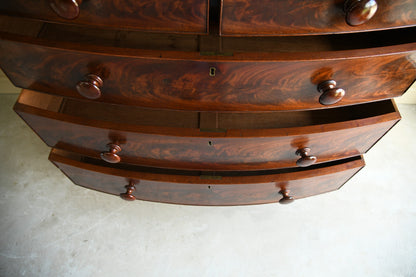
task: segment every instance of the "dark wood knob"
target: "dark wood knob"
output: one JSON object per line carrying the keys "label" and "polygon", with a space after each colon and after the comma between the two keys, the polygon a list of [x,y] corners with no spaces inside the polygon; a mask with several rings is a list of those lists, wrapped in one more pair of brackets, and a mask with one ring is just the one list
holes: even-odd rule
{"label": "dark wood knob", "polygon": [[293,202],[294,202],[294,198],[293,197],[289,195],[290,191],[291,190],[283,189],[278,193],[282,194],[283,198],[282,197],[279,201],[280,204],[289,204]]}
{"label": "dark wood knob", "polygon": [[319,101],[322,105],[330,105],[334,104],[338,102],[343,98],[345,94],[345,90],[341,88],[337,88],[336,85],[336,81],[332,80],[328,80],[323,82],[318,85],[318,90],[321,94]]}
{"label": "dark wood knob", "polygon": [[296,151],[296,155],[298,155],[302,157],[296,161],[296,164],[300,167],[306,167],[311,165],[315,163],[318,157],[310,155],[309,156],[310,148],[304,147],[306,148],[299,149]]}
{"label": "dark wood knob", "polygon": [[133,181],[129,181],[131,182],[126,186],[125,185],[126,191],[125,193],[121,193],[120,196],[123,199],[128,201],[132,201],[136,200],[136,198],[133,194],[134,191],[136,190],[135,185]]}
{"label": "dark wood knob", "polygon": [[101,87],[103,86],[103,82],[101,78],[99,76],[92,74],[88,74],[90,75],[85,76],[85,79],[77,83],[76,88],[79,94],[86,98],[91,99],[96,99],[100,97],[101,97]]}
{"label": "dark wood knob", "polygon": [[344,3],[344,9],[346,16],[346,21],[348,25],[355,26],[360,25],[366,22],[372,18],[377,11],[378,5],[375,0],[346,0]]}
{"label": "dark wood knob", "polygon": [[107,145],[109,147],[109,151],[107,152],[102,152],[100,155],[102,160],[103,160],[109,163],[119,163],[121,159],[120,156],[117,155],[117,153],[121,151],[121,147],[120,146],[116,144],[111,143]]}
{"label": "dark wood knob", "polygon": [[57,15],[63,18],[71,20],[77,18],[79,15],[80,10],[79,9],[79,5],[81,5],[82,1],[83,0],[49,0],[49,4],[50,6]]}

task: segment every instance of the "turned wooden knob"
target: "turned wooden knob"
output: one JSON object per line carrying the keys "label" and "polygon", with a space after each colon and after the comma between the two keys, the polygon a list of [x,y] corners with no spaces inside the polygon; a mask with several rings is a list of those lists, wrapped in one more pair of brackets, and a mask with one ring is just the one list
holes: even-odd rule
{"label": "turned wooden knob", "polygon": [[348,25],[355,26],[360,25],[366,22],[372,18],[377,11],[378,5],[375,0],[346,0],[344,3],[344,10],[346,15],[345,19]]}
{"label": "turned wooden knob", "polygon": [[128,201],[132,201],[136,200],[136,198],[133,194],[134,191],[136,190],[135,185],[131,180],[129,184],[125,186],[126,190],[126,192],[125,193],[121,193],[120,196],[123,199]]}
{"label": "turned wooden knob", "polygon": [[92,74],[88,74],[85,78],[85,79],[77,83],[76,88],[79,94],[86,98],[91,99],[96,99],[100,97],[101,97],[101,87],[103,86],[103,82],[101,78],[99,76]]}
{"label": "turned wooden knob", "polygon": [[74,19],[78,17],[79,15],[80,9],[79,11],[79,6],[82,2],[82,0],[49,0],[49,4],[50,6],[56,14],[63,18],[68,19]]}
{"label": "turned wooden knob", "polygon": [[293,202],[294,202],[294,198],[293,197],[289,195],[290,191],[291,190],[283,189],[278,193],[282,194],[283,198],[282,197],[279,201],[280,204],[289,204]]}
{"label": "turned wooden knob", "polygon": [[117,153],[121,151],[121,147],[120,146],[116,144],[111,143],[107,145],[109,147],[109,151],[107,152],[102,152],[100,155],[102,160],[103,160],[109,163],[119,163],[121,159],[120,156],[117,155]]}
{"label": "turned wooden knob", "polygon": [[298,155],[302,157],[296,161],[296,164],[300,167],[306,167],[311,165],[315,163],[317,159],[317,157],[312,155],[309,155],[310,149],[311,148],[304,147],[306,148],[299,149],[296,151],[296,155]]}
{"label": "turned wooden knob", "polygon": [[343,98],[345,94],[345,90],[341,88],[337,88],[336,85],[336,81],[332,80],[328,80],[319,84],[317,88],[321,95],[319,99],[319,102],[323,105],[329,105],[334,104],[338,102]]}

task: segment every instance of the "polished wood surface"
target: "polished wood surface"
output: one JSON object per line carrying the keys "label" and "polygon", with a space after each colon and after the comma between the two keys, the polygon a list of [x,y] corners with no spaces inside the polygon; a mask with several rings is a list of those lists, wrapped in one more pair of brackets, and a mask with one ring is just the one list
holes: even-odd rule
{"label": "polished wood surface", "polygon": [[197,171],[184,171],[166,170],[140,167],[123,164],[111,165],[98,160],[59,150],[52,149],[49,159],[59,168],[76,184],[88,188],[116,195],[120,195],[126,191],[126,184],[136,183],[135,190],[129,194],[141,200],[193,205],[236,205],[255,204],[279,202],[284,196],[279,192],[283,189],[290,190],[290,197],[298,199],[335,190],[339,188],[364,166],[364,160],[359,156],[349,159],[323,165],[317,165],[307,168],[297,168],[289,170],[283,170],[252,172],[211,172],[207,175]]}
{"label": "polished wood surface", "polygon": [[344,0],[344,9],[346,21],[349,25],[353,26],[357,26],[365,23],[371,19],[374,15],[378,9],[378,5],[377,1],[373,0]]}
{"label": "polished wood surface", "polygon": [[303,0],[275,1],[266,0],[259,5],[249,0],[224,0],[224,10],[220,8],[221,1],[210,1],[210,7],[202,0],[196,2],[172,0],[140,1],[99,1],[62,0],[18,1],[0,4],[0,66],[15,85],[24,88],[14,109],[52,150],[50,158],[71,180],[82,186],[118,195],[125,200],[141,199],[162,202],[201,205],[235,205],[277,202],[287,204],[297,199],[337,189],[364,165],[361,155],[367,151],[400,120],[400,115],[391,98],[401,95],[416,79],[416,34],[414,5],[416,0],[391,1],[385,0],[358,0],[307,2]]}
{"label": "polished wood surface", "polygon": [[280,204],[288,204],[293,203],[294,199],[295,198],[289,195],[290,191],[291,190],[283,189],[279,192],[283,196],[279,201]]}
{"label": "polished wood surface", "polygon": [[77,83],[76,88],[76,89],[80,95],[88,99],[96,99],[101,97],[101,87],[103,86],[103,82],[101,78],[98,76],[94,74],[88,74],[85,78]]}
{"label": "polished wood surface", "polygon": [[[251,170],[297,166],[298,150],[307,147],[311,149],[318,163],[363,154],[399,120],[400,116],[393,104],[389,101],[343,108],[301,112],[247,113],[213,113],[152,110],[67,99],[31,91],[24,91],[15,106],[15,110],[49,146],[67,150],[99,158],[102,151],[108,151],[108,143],[117,143],[123,150],[118,154],[122,162],[127,163],[169,168],[208,170]],[[133,115],[129,123],[128,115]],[[314,158],[305,158],[309,161]]]}
{"label": "polished wood surface", "polygon": [[316,163],[317,159],[317,157],[313,155],[310,154],[311,149],[307,147],[303,147],[305,148],[298,149],[296,152],[296,155],[301,156],[296,162],[297,165],[301,167],[306,167]]}
{"label": "polished wood surface", "polygon": [[74,19],[78,17],[79,15],[80,10],[79,5],[82,4],[82,0],[49,0],[49,5],[56,14],[61,17],[65,19]]}
{"label": "polished wood surface", "polygon": [[336,85],[337,85],[336,81],[332,80],[326,80],[319,84],[317,88],[321,95],[319,99],[319,102],[323,105],[332,105],[340,101],[345,95],[345,90],[341,88],[337,88]]}
{"label": "polished wood surface", "polygon": [[135,183],[134,181],[130,180],[129,184],[125,186],[126,190],[126,192],[120,194],[120,197],[125,200],[129,201],[133,201],[137,199],[136,198],[133,194],[134,191],[136,190]]}
{"label": "polished wood surface", "polygon": [[116,153],[118,153],[122,150],[120,146],[118,144],[114,143],[110,143],[106,146],[109,148],[109,151],[105,151],[100,153],[100,155],[101,159],[109,163],[119,163],[121,159],[119,155]]}
{"label": "polished wood surface", "polygon": [[416,29],[408,28],[398,31],[372,32],[352,35],[269,38],[232,38],[216,39],[188,36],[146,34],[135,32],[115,32],[107,30],[69,27],[56,24],[39,26],[30,21],[17,20],[9,17],[0,17],[0,65],[16,85],[20,87],[60,94],[71,97],[82,97],[77,90],[77,84],[91,74],[98,75],[103,82],[97,101],[162,108],[176,109],[225,111],[245,110],[249,111],[325,108],[319,101],[320,93],[316,91],[319,84],[332,79],[337,81],[339,87],[348,92],[344,98],[331,106],[349,105],[399,96],[412,84],[416,77],[415,55],[416,45],[414,33]]}
{"label": "polished wood surface", "polygon": [[[122,49],[100,54],[94,52],[69,50],[2,39],[0,43],[0,65],[16,86],[78,98],[82,98],[76,85],[89,74],[94,74],[103,79],[103,86],[98,90],[96,86],[88,85],[88,93],[93,89],[96,93],[87,94],[88,98],[98,97],[97,101],[158,108],[215,111],[239,111],[294,110],[318,108],[325,108],[320,102],[321,95],[318,91],[318,84],[333,78],[347,93],[338,101],[330,106],[341,106],[396,97],[401,95],[416,79],[416,67],[415,63],[416,43],[408,45],[407,50],[394,53],[395,47],[378,48],[362,57],[342,57],[352,53],[339,51],[339,58],[327,59],[330,52],[311,54],[309,60],[305,60],[303,53],[296,54],[270,53],[265,56],[257,56],[258,60],[250,61],[254,55],[236,55],[228,57],[194,55],[190,53],[183,53],[175,58],[173,53],[157,51],[138,51],[132,56],[123,54]],[[210,76],[212,66],[216,69],[215,76]],[[163,59],[158,56],[171,55]]]}
{"label": "polished wood surface", "polygon": [[208,32],[208,0],[142,0],[138,1],[122,0],[79,1],[71,0],[14,0],[12,1],[0,1],[0,13],[5,14],[39,19],[47,21],[87,25],[95,25],[115,28],[136,29],[154,31],[175,32],[204,33]]}
{"label": "polished wood surface", "polygon": [[[221,22],[221,33],[224,35],[251,35],[255,36],[266,35],[290,35],[329,34],[339,32],[341,33],[396,28],[404,26],[412,26],[416,25],[416,0],[377,0],[377,10],[373,16],[369,16],[366,9],[360,9],[356,6],[352,7],[346,4],[348,10],[344,10],[345,0],[336,0],[332,1],[328,0],[317,1],[303,0],[288,0],[284,1],[266,0],[260,2],[252,0],[223,0],[223,6]],[[346,1],[349,2],[370,2],[373,8],[370,12],[374,12],[374,1],[362,0],[364,1]],[[351,26],[347,23],[354,25],[361,23],[357,26]]]}

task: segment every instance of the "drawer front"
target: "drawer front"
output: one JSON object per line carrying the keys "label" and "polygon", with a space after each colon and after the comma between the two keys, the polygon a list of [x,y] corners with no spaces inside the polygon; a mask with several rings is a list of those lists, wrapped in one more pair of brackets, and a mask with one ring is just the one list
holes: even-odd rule
{"label": "drawer front", "polygon": [[[36,95],[32,97],[34,103],[29,103],[30,91],[24,91],[19,101],[15,106],[15,110],[38,135],[50,146],[99,158],[101,153],[110,153],[111,143],[117,145],[121,148],[116,152],[121,161],[127,163],[166,168],[201,170],[255,170],[275,168],[296,167],[301,157],[296,151],[309,147],[310,151],[306,156],[316,156],[318,163],[359,155],[365,152],[399,120],[400,116],[390,101],[365,105],[361,108],[354,107],[344,108],[344,114],[352,113],[356,117],[340,122],[306,126],[316,115],[315,111],[297,113],[299,127],[267,129],[245,128],[238,128],[239,119],[232,119],[237,122],[229,125],[228,129],[206,130],[202,128],[202,120],[199,124],[200,128],[178,128],[167,126],[146,126],[122,124],[123,115],[118,120],[109,107],[91,106],[73,103],[71,105],[79,109],[99,112],[105,110],[108,118],[102,121],[76,115],[76,111],[61,112],[66,110],[66,106],[54,100],[44,102]],[[319,117],[337,117],[337,110],[324,111]],[[249,115],[243,116],[242,121],[256,121]],[[278,111],[274,116],[277,123],[280,116]],[[366,109],[375,111],[370,115],[365,113]],[[204,118],[206,114],[200,113],[196,118]],[[215,119],[221,127],[223,121]],[[54,111],[50,106],[54,106],[59,111]],[[165,120],[159,114],[159,121]]]}
{"label": "drawer front", "polygon": [[[138,1],[124,0],[113,1],[111,0],[89,1],[69,1],[47,0],[36,1],[34,0],[14,0],[12,1],[1,1],[0,6],[0,13],[38,19],[55,22],[62,22],[74,24],[84,24],[118,28],[137,29],[141,30],[186,33],[208,33],[208,0],[142,0]],[[82,2],[78,6],[73,2]],[[60,6],[55,2],[61,2]]]}
{"label": "drawer front", "polygon": [[328,107],[320,103],[322,93],[318,91],[318,85],[329,80],[336,80],[336,86],[345,90],[345,96],[339,101],[329,106],[342,106],[390,98],[401,95],[416,79],[416,52],[410,52],[359,58],[322,59],[301,61],[249,61],[231,60],[221,61],[208,57],[197,61],[163,59],[156,57],[121,56],[81,52],[3,40],[0,44],[0,65],[16,86],[70,97],[85,98],[78,93],[76,86],[81,82],[93,82],[86,77],[91,73],[103,79],[95,101],[160,108],[208,111],[239,111],[296,110]]}
{"label": "drawer front", "polygon": [[320,1],[298,0],[283,1],[267,0],[261,2],[249,0],[224,0],[221,22],[221,34],[226,35],[301,35],[334,33],[355,32],[382,29],[385,29],[416,25],[416,0],[389,0],[363,1],[364,2],[377,2],[377,10],[373,16],[359,21],[354,21],[354,17],[348,20],[351,24],[360,24],[352,26],[347,23],[347,19],[354,14],[344,12],[344,3],[349,1],[337,0],[333,1],[325,0]]}
{"label": "drawer front", "polygon": [[294,200],[335,190],[339,188],[365,165],[363,159],[359,157],[322,166],[306,169],[302,168],[284,172],[275,171],[258,173],[250,173],[240,172],[222,176],[217,175],[212,179],[194,172],[181,172],[146,169],[129,165],[108,166],[97,160],[87,158],[68,152],[52,149],[49,159],[67,176],[76,184],[88,188],[116,195],[126,192],[126,186],[133,183],[136,189],[132,194],[136,199],[160,202],[194,205],[233,205],[256,204],[277,202],[283,198],[280,192],[285,189]]}

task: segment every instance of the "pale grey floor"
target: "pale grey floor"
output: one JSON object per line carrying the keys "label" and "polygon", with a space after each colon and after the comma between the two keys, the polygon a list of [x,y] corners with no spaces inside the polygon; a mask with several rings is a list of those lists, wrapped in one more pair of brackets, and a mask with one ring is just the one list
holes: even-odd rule
{"label": "pale grey floor", "polygon": [[11,109],[17,95],[0,95],[0,148],[2,152],[0,163],[0,276],[240,276],[416,276],[416,145],[416,105],[399,105],[404,119],[366,155],[367,166],[339,191],[299,201],[287,206],[275,204],[237,207],[197,207],[162,204],[138,201],[129,203],[112,196],[77,187],[47,160],[49,150]]}

